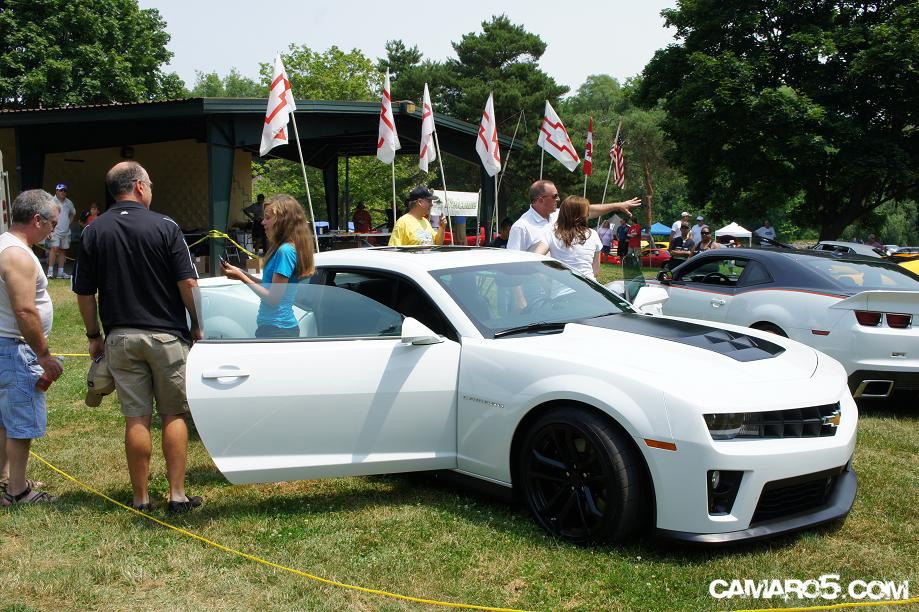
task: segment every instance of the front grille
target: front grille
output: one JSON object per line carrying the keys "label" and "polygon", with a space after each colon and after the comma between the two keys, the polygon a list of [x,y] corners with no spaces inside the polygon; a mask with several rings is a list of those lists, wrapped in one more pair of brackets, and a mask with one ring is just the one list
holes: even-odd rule
{"label": "front grille", "polygon": [[742,438],[798,438],[835,436],[838,427],[829,422],[840,411],[840,403],[775,411],[748,413],[745,416],[742,430],[737,437]]}
{"label": "front grille", "polygon": [[769,482],[763,488],[752,520],[754,524],[760,522],[783,517],[818,508],[826,504],[835,486],[838,477],[845,469],[841,467],[801,476]]}

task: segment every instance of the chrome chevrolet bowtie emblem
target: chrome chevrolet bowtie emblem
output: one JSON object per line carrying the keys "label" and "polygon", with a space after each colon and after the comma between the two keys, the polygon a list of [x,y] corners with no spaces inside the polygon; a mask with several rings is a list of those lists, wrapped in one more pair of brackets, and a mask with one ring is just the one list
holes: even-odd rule
{"label": "chrome chevrolet bowtie emblem", "polygon": [[822,417],[822,425],[829,425],[834,427],[838,427],[840,423],[840,410],[836,410],[829,415]]}

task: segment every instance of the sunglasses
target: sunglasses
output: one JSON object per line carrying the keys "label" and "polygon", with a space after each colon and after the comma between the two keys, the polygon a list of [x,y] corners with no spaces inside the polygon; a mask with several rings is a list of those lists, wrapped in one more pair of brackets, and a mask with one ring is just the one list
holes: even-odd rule
{"label": "sunglasses", "polygon": [[710,235],[710,232],[706,231],[701,232],[702,235]]}

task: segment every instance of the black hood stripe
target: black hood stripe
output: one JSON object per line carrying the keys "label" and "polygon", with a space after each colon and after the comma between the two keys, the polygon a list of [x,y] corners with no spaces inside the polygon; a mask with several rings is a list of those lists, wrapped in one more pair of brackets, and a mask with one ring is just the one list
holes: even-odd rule
{"label": "black hood stripe", "polygon": [[775,357],[784,352],[784,348],[771,342],[743,334],[689,322],[629,313],[624,313],[583,320],[576,323],[646,336],[693,346],[721,354],[742,362],[755,361]]}

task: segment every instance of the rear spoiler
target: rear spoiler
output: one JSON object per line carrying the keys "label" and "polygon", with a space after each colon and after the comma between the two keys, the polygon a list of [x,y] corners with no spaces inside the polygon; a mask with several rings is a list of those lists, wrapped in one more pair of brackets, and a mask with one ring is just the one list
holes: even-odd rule
{"label": "rear spoiler", "polygon": [[864,310],[880,312],[890,312],[919,315],[919,292],[909,291],[867,290],[842,300],[834,304],[829,308],[849,310]]}

